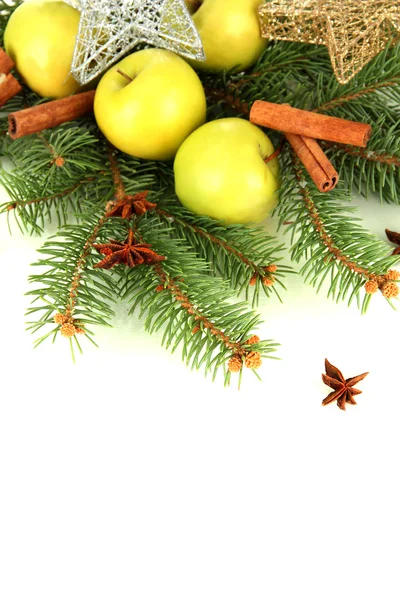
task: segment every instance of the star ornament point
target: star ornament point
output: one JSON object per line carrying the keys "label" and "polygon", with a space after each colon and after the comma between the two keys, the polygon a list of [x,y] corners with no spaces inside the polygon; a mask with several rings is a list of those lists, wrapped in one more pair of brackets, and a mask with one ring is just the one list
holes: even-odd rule
{"label": "star ornament point", "polygon": [[334,71],[339,82],[345,84],[390,43],[400,42],[400,0],[270,0],[267,4],[263,4],[259,9],[262,36],[266,39],[292,41],[326,45],[328,49]]}
{"label": "star ornament point", "polygon": [[66,0],[70,4],[81,11],[81,16],[72,63],[71,72],[75,79],[83,85],[91,81],[104,72],[138,44],[143,43],[172,51],[185,57],[202,61],[206,59],[200,37],[185,4],[184,0]]}

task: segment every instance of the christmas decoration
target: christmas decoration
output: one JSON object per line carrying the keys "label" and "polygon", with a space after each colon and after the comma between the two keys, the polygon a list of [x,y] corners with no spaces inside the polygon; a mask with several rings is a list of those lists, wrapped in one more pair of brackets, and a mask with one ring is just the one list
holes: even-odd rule
{"label": "christmas decoration", "polygon": [[[285,240],[289,246],[291,260],[306,281],[336,301],[356,302],[363,314],[377,294],[393,306],[398,296],[398,255],[392,256],[392,245],[363,227],[351,202],[354,192],[385,202],[400,204],[400,129],[398,100],[400,92],[400,46],[388,47],[343,88],[336,80],[325,48],[307,44],[278,42],[269,44],[254,68],[244,73],[203,73],[200,78],[207,94],[209,121],[234,118],[246,126],[253,105],[261,99],[276,104],[354,122],[361,121],[373,128],[367,147],[350,145],[348,134],[342,142],[321,140],[320,145],[341,178],[337,186],[327,193],[319,190],[280,129],[268,131],[272,146],[261,153],[270,170],[275,159],[280,163],[280,188],[274,213],[279,224],[276,235],[267,234],[266,228],[224,223],[186,209],[176,197],[173,165],[169,162],[138,159],[115,149],[103,136],[91,114],[79,115],[70,103],[80,101],[80,93],[67,102],[68,119],[49,130],[58,111],[56,102],[45,102],[26,86],[1,109],[1,153],[13,170],[0,170],[0,179],[10,198],[0,208],[3,217],[15,218],[21,230],[31,235],[46,234],[46,221],[59,222],[57,234],[45,240],[30,277],[28,327],[35,336],[35,345],[60,336],[68,342],[73,353],[94,336],[97,327],[113,323],[113,303],[124,298],[131,312],[142,318],[149,333],[163,329],[163,345],[173,351],[179,348],[186,365],[216,377],[221,371],[226,384],[249,370],[257,374],[263,360],[274,355],[278,344],[255,335],[262,322],[256,310],[258,303],[285,291],[285,275],[293,270],[282,257]],[[39,111],[42,130],[14,139],[4,132],[17,128],[26,110]],[[0,1],[0,37],[16,4]],[[231,176],[246,162],[239,157]],[[209,184],[206,172],[198,178]]]}
{"label": "christmas decoration", "polygon": [[174,164],[176,194],[184,206],[196,213],[210,216],[228,223],[254,223],[263,221],[276,205],[279,186],[279,164],[277,158],[265,163],[266,159],[275,152],[271,141],[261,129],[242,119],[230,118],[211,121],[196,130],[187,138],[178,151]]}
{"label": "christmas decoration", "polygon": [[72,0],[68,2],[82,11],[71,71],[76,80],[84,85],[105,71],[136,45],[141,42],[173,51],[186,57],[203,61],[205,57],[200,38],[187,9],[184,0]]}
{"label": "christmas decoration", "polygon": [[[152,48],[134,52],[108,71],[102,78],[97,87],[94,108],[97,123],[104,136],[118,149],[136,157],[155,160],[168,160],[174,157],[179,147],[189,134],[205,122],[206,114],[206,99],[204,89],[198,76],[192,68],[185,60],[173,53],[162,49]],[[134,76],[136,82],[131,85]]]}
{"label": "christmas decoration", "polygon": [[259,8],[262,36],[270,40],[284,40],[326,45],[329,51],[333,68],[339,82],[345,84],[390,43],[397,43],[400,39],[400,5],[398,0],[270,0]]}
{"label": "christmas decoration", "polygon": [[325,368],[326,374],[322,374],[322,379],[325,384],[334,390],[323,400],[322,405],[326,405],[336,400],[338,407],[342,410],[346,410],[346,403],[353,404],[357,404],[353,397],[363,392],[353,387],[367,376],[369,373],[367,372],[352,378],[344,379],[343,375],[339,369],[331,364],[326,358],[325,361]]}

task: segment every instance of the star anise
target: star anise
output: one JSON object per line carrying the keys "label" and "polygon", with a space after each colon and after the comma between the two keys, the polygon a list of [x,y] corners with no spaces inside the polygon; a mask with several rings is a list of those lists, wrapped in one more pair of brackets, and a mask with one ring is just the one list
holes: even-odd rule
{"label": "star anise", "polygon": [[121,217],[125,219],[131,218],[133,214],[141,216],[148,210],[156,208],[156,204],[147,200],[148,191],[138,193],[133,196],[131,195],[127,195],[121,200],[116,203],[105,215],[107,218],[112,217]]}
{"label": "star anise", "polygon": [[134,232],[130,228],[127,240],[124,242],[113,240],[106,244],[93,244],[93,247],[107,257],[93,266],[96,268],[110,269],[117,264],[125,264],[132,268],[138,265],[146,264],[151,265],[165,260],[164,256],[159,255],[153,250],[149,244],[140,243],[136,243]]}
{"label": "star anise", "polygon": [[362,374],[348,379],[344,379],[343,375],[339,369],[331,364],[325,358],[325,366],[326,374],[322,375],[323,382],[334,390],[323,400],[322,405],[326,405],[334,401],[336,401],[339,408],[346,411],[346,403],[353,404],[357,404],[352,396],[363,393],[359,390],[352,387],[365,378],[368,374],[368,372]]}
{"label": "star anise", "polygon": [[394,249],[393,253],[391,254],[395,255],[400,254],[400,233],[395,232],[391,231],[387,228],[385,231],[388,238],[391,243],[397,244],[398,247]]}

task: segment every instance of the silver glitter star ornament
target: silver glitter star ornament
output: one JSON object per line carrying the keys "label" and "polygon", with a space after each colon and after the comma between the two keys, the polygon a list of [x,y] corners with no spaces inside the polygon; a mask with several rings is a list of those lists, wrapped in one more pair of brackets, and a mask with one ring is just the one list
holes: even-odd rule
{"label": "silver glitter star ornament", "polygon": [[79,83],[84,84],[92,80],[141,42],[166,49],[192,59],[206,60],[200,37],[183,0],[66,0],[69,4],[81,11],[81,17],[71,69],[72,74]]}

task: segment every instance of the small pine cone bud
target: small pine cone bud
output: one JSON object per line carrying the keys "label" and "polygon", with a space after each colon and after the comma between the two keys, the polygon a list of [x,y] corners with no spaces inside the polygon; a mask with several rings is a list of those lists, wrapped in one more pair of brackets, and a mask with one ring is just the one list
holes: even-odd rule
{"label": "small pine cone bud", "polygon": [[54,162],[57,167],[63,167],[65,163],[65,159],[61,156],[58,156],[55,160]]}
{"label": "small pine cone bud", "polygon": [[269,265],[268,265],[265,270],[270,273],[272,273],[276,272],[278,268],[277,265],[273,264]]}
{"label": "small pine cone bud", "polygon": [[254,274],[253,274],[249,282],[249,286],[255,286],[257,282],[258,276],[258,274],[256,273]]}
{"label": "small pine cone bud", "polygon": [[389,280],[399,280],[400,278],[400,272],[392,269],[388,271],[387,276]]}
{"label": "small pine cone bud", "polygon": [[75,335],[77,331],[75,326],[71,323],[64,323],[60,329],[60,333],[65,337],[69,338],[74,336]]}
{"label": "small pine cone bud", "polygon": [[365,289],[366,293],[371,294],[373,294],[377,292],[378,288],[378,283],[374,280],[369,280],[365,285]]}
{"label": "small pine cone bud", "polygon": [[81,335],[85,334],[85,330],[84,329],[80,327],[76,327],[75,330],[76,328],[76,333]]}
{"label": "small pine cone bud", "polygon": [[383,285],[381,289],[382,295],[386,298],[392,298],[397,297],[400,291],[398,285],[392,281],[389,281]]}
{"label": "small pine cone bud", "polygon": [[64,314],[60,313],[56,313],[54,316],[54,319],[55,323],[62,325],[67,322],[67,318]]}
{"label": "small pine cone bud", "polygon": [[242,360],[239,355],[236,355],[232,356],[228,363],[228,370],[233,373],[237,373],[241,370],[243,365]]}
{"label": "small pine cone bud", "polygon": [[158,285],[156,288],[156,292],[162,292],[164,290],[164,286],[162,285]]}
{"label": "small pine cone bud", "polygon": [[265,277],[264,279],[263,277],[263,282],[265,286],[273,286],[275,280],[272,278]]}
{"label": "small pine cone bud", "polygon": [[200,327],[201,326],[197,325],[193,328],[192,333],[194,336],[199,330],[200,332]]}
{"label": "small pine cone bud", "polygon": [[257,369],[261,366],[262,362],[261,356],[259,352],[251,352],[246,356],[245,361],[245,366],[250,369]]}
{"label": "small pine cone bud", "polygon": [[245,343],[247,345],[251,345],[256,344],[260,342],[260,338],[256,335],[254,335],[248,339]]}

